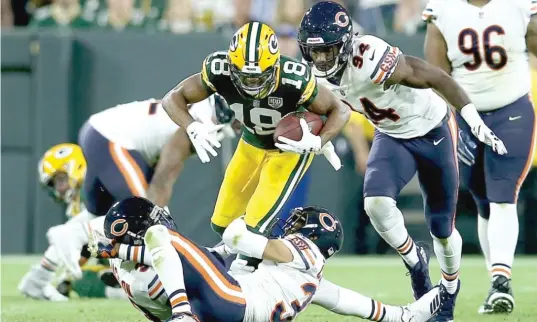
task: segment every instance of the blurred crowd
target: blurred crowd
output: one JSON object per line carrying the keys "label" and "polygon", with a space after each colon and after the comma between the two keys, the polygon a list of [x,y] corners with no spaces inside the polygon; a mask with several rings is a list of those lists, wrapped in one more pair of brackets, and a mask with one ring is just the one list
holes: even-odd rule
{"label": "blurred crowd", "polygon": [[[29,26],[33,28],[97,28],[120,31],[127,29],[135,29],[150,32],[164,32],[181,33],[216,30],[225,33],[231,33],[243,24],[251,20],[261,21],[275,27],[282,38],[294,37],[301,17],[305,11],[316,0],[1,0],[2,27],[17,26]],[[385,33],[393,31],[411,34],[421,29],[421,13],[426,0],[335,0],[345,6],[352,13],[357,29],[381,36]]]}

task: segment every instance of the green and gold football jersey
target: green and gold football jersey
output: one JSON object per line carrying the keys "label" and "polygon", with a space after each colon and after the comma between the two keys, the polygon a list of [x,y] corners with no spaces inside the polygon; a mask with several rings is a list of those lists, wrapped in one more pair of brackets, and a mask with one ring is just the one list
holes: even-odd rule
{"label": "green and gold football jersey", "polygon": [[282,55],[280,59],[279,76],[277,80],[278,84],[274,92],[267,97],[260,100],[242,96],[231,81],[230,70],[227,58],[227,52],[219,51],[208,56],[203,62],[201,75],[202,82],[211,93],[216,92],[225,98],[230,107],[235,112],[235,118],[241,122],[243,127],[243,139],[248,143],[256,147],[264,149],[275,149],[273,138],[273,134],[278,123],[283,117],[289,113],[304,109],[311,104],[318,92],[316,79],[308,66],[294,59]]}

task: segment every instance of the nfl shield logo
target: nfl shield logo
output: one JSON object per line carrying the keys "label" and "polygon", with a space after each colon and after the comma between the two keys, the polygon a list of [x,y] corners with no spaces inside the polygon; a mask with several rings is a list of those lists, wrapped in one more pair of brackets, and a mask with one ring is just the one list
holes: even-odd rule
{"label": "nfl shield logo", "polygon": [[275,109],[277,109],[283,106],[283,98],[279,97],[268,97],[268,105],[271,107]]}
{"label": "nfl shield logo", "polygon": [[255,100],[253,103],[254,108],[256,108],[260,107],[260,101],[259,100]]}

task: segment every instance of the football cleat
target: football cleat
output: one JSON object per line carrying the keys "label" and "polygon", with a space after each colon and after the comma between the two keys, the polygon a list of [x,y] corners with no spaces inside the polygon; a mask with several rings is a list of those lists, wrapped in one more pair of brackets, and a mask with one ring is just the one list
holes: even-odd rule
{"label": "football cleat", "polygon": [[62,301],[68,301],[68,298],[60,293],[49,283],[39,278],[37,271],[37,268],[34,268],[24,276],[18,286],[18,290],[24,295],[31,298],[39,300],[44,300],[61,302]]}
{"label": "football cleat", "polygon": [[166,320],[166,322],[200,322],[200,321],[197,317],[197,316],[187,313],[181,313],[177,314],[173,314],[171,318]]}
{"label": "football cleat", "polygon": [[409,272],[411,279],[411,284],[413,291],[415,300],[417,300],[430,291],[433,287],[429,274],[429,267],[428,267],[430,258],[426,249],[424,245],[419,245],[415,243],[416,250],[418,255],[419,261],[412,269],[406,262],[404,262]]}
{"label": "football cleat", "polygon": [[401,322],[427,321],[431,318],[438,312],[442,305],[442,295],[445,290],[444,286],[440,285],[433,288],[427,293],[422,296],[419,300],[402,308],[403,312],[402,311]]}
{"label": "football cleat", "polygon": [[459,279],[456,291],[454,294],[450,294],[443,285],[441,291],[441,296],[442,304],[436,316],[429,320],[429,322],[450,322],[454,321],[454,311],[457,297],[460,290],[461,282]]}
{"label": "football cleat", "polygon": [[511,313],[515,306],[515,302],[512,290],[511,284],[511,280],[503,276],[497,276],[493,281],[487,297],[483,305],[479,308],[478,313],[481,314],[494,314]]}

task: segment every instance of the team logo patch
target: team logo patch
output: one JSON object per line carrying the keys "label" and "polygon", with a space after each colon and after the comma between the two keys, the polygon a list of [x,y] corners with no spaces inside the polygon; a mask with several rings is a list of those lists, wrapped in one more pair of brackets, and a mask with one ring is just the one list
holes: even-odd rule
{"label": "team logo patch", "polygon": [[269,95],[268,100],[268,105],[273,108],[276,109],[277,109],[283,106],[283,98],[279,97],[270,97]]}
{"label": "team logo patch", "polygon": [[271,54],[275,54],[278,52],[279,48],[278,42],[277,38],[275,34],[271,34],[268,44],[269,51]]}
{"label": "team logo patch", "polygon": [[57,159],[61,159],[66,157],[72,154],[73,150],[74,149],[70,146],[65,146],[56,151],[55,154],[54,154]]}
{"label": "team logo patch", "polygon": [[346,27],[349,25],[350,21],[349,17],[348,16],[345,12],[341,11],[342,12],[338,12],[335,16],[335,22],[338,26],[342,27]]}
{"label": "team logo patch", "polygon": [[128,228],[128,224],[126,220],[124,219],[118,219],[113,222],[112,222],[110,231],[112,235],[120,237],[124,235],[127,232]]}
{"label": "team logo patch", "polygon": [[336,221],[330,214],[326,213],[320,213],[319,219],[322,226],[327,230],[333,232],[331,231],[335,231],[336,227]]}

